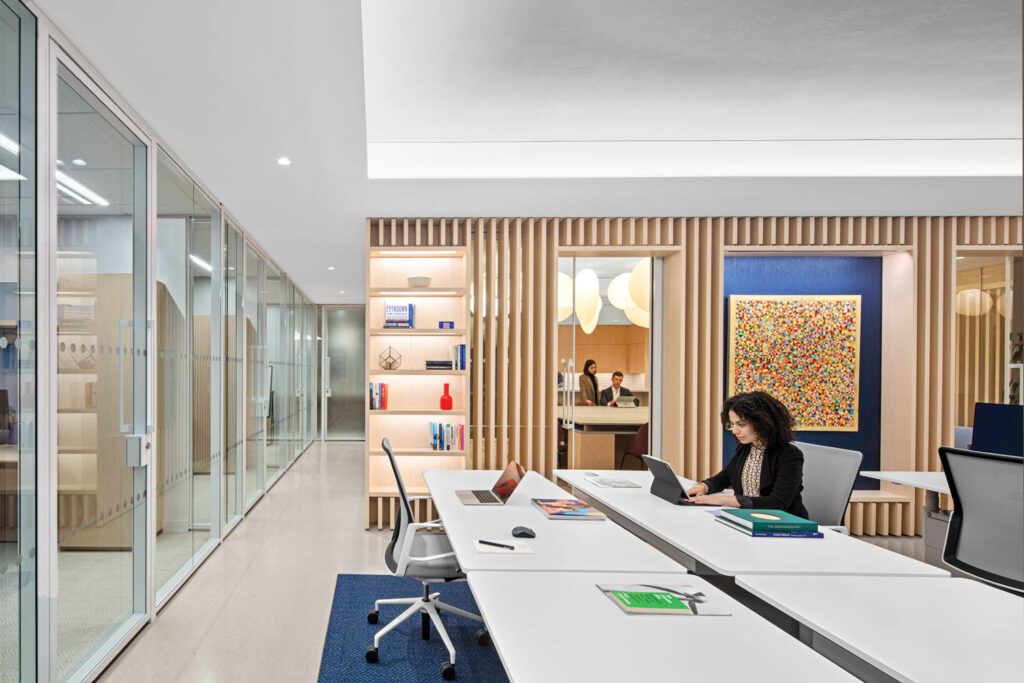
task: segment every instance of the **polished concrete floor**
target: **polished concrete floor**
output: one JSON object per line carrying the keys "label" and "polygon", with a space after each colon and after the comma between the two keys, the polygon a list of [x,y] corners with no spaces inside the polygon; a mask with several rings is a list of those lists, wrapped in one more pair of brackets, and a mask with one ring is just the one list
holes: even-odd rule
{"label": "polished concrete floor", "polygon": [[269,492],[132,643],[103,674],[103,681],[314,681],[317,676],[336,577],[340,573],[384,573],[382,554],[391,533],[363,530],[363,442],[344,443],[314,443]]}

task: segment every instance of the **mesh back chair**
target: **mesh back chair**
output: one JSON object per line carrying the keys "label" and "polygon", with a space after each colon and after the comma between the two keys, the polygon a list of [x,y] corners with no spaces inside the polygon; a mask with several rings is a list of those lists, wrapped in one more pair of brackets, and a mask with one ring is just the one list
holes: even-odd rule
{"label": "mesh back chair", "polygon": [[942,558],[950,566],[1004,589],[1024,595],[1024,477],[1024,460],[1014,456],[986,453],[940,446],[939,455],[955,506],[950,518]]}
{"label": "mesh back chair", "polygon": [[[399,494],[399,517],[395,524],[392,538],[384,553],[384,563],[393,575],[418,579],[423,585],[422,597],[385,599],[376,600],[367,618],[370,624],[378,623],[380,605],[409,605],[407,609],[374,635],[374,644],[367,649],[365,656],[368,663],[378,662],[378,647],[383,636],[417,613],[422,613],[421,626],[423,639],[429,639],[430,623],[434,624],[449,652],[450,660],[442,664],[442,677],[447,681],[455,678],[455,650],[438,612],[447,612],[482,622],[482,617],[439,601],[440,593],[431,593],[429,587],[430,582],[464,580],[465,576],[459,567],[447,536],[439,522],[415,523],[410,501],[421,499],[408,497],[388,438],[383,438],[382,445],[394,472]],[[477,642],[484,647],[491,641],[485,627],[476,632]]]}
{"label": "mesh back chair", "polygon": [[825,526],[836,527],[837,531],[846,531],[843,525],[844,515],[860,469],[863,457],[861,452],[801,442],[794,442],[804,455],[802,500],[808,512],[809,519]]}
{"label": "mesh back chair", "polygon": [[635,437],[634,444],[629,448],[623,451],[622,458],[616,465],[616,469],[621,469],[625,463],[625,456],[631,456],[640,461],[641,469],[647,469],[642,457],[644,455],[648,455],[649,429],[649,423],[645,423],[639,427]]}

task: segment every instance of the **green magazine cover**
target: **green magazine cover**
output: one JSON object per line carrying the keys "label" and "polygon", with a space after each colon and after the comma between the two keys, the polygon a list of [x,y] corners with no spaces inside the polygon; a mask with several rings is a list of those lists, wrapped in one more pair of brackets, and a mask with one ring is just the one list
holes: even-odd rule
{"label": "green magazine cover", "polygon": [[689,585],[650,585],[642,584],[620,585],[598,585],[596,586],[627,614],[668,614],[692,616],[728,616],[732,613],[719,605],[711,604],[704,593]]}

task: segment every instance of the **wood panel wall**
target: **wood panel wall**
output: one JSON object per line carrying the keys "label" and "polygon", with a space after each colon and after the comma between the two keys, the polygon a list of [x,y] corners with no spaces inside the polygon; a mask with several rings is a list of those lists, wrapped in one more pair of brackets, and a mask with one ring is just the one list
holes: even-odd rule
{"label": "wood panel wall", "polygon": [[[956,351],[957,385],[956,425],[973,426],[973,407],[976,402],[1003,402],[1004,392],[1008,332],[1005,315],[999,312],[998,305],[1001,297],[1005,297],[1007,290],[1006,265],[992,265],[983,267],[960,270],[956,274],[956,290],[958,294],[964,290],[979,289],[992,297],[993,303],[990,309],[979,315],[969,315],[956,312]],[[1004,308],[1007,302],[1003,299]]]}
{"label": "wood panel wall", "polygon": [[[414,246],[430,232],[435,245],[459,245],[463,235],[473,256],[472,281],[476,292],[491,291],[489,310],[480,295],[474,301],[471,431],[475,442],[471,466],[492,469],[514,456],[549,475],[555,461],[555,394],[557,371],[556,260],[559,255],[650,255],[664,258],[662,415],[682,418],[663,420],[663,456],[687,477],[702,478],[721,467],[721,433],[717,413],[723,398],[723,259],[730,254],[830,254],[883,256],[890,267],[890,292],[913,290],[912,296],[898,305],[913,320],[894,337],[905,342],[883,348],[883,366],[905,381],[883,386],[883,405],[898,405],[901,419],[882,419],[882,469],[939,470],[937,447],[952,442],[956,393],[955,352],[955,259],[958,252],[1018,255],[1024,244],[1024,227],[1020,216],[951,217],[796,217],[524,218],[369,218],[370,247]],[[915,492],[910,527],[920,533],[922,520],[917,519],[924,493]],[[904,262],[888,259],[903,253]]]}

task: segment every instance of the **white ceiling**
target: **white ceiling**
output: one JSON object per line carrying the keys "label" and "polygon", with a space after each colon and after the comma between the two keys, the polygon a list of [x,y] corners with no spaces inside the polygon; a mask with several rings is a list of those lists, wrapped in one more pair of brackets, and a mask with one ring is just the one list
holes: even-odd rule
{"label": "white ceiling", "polygon": [[[678,2],[512,2],[456,0],[367,2],[365,28],[357,0],[305,0],[301,3],[104,0],[37,0],[43,11],[304,290],[319,303],[363,301],[366,216],[545,215],[1000,214],[1021,212],[1021,179],[1005,173],[1005,150],[984,158],[969,150],[962,162],[935,173],[846,173],[841,164],[823,177],[800,177],[815,171],[796,168],[786,177],[694,177],[693,172],[621,173],[633,177],[533,179],[487,172],[493,179],[367,179],[367,144],[440,142],[433,156],[452,156],[450,142],[480,143],[739,140],[756,147],[783,140],[824,141],[859,139],[978,143],[1021,138],[1020,3],[1015,0],[959,0],[728,2],[721,0]],[[743,176],[749,146],[726,176]],[[285,169],[274,162],[283,154],[295,162]],[[617,159],[606,153],[598,162],[607,166]]]}

